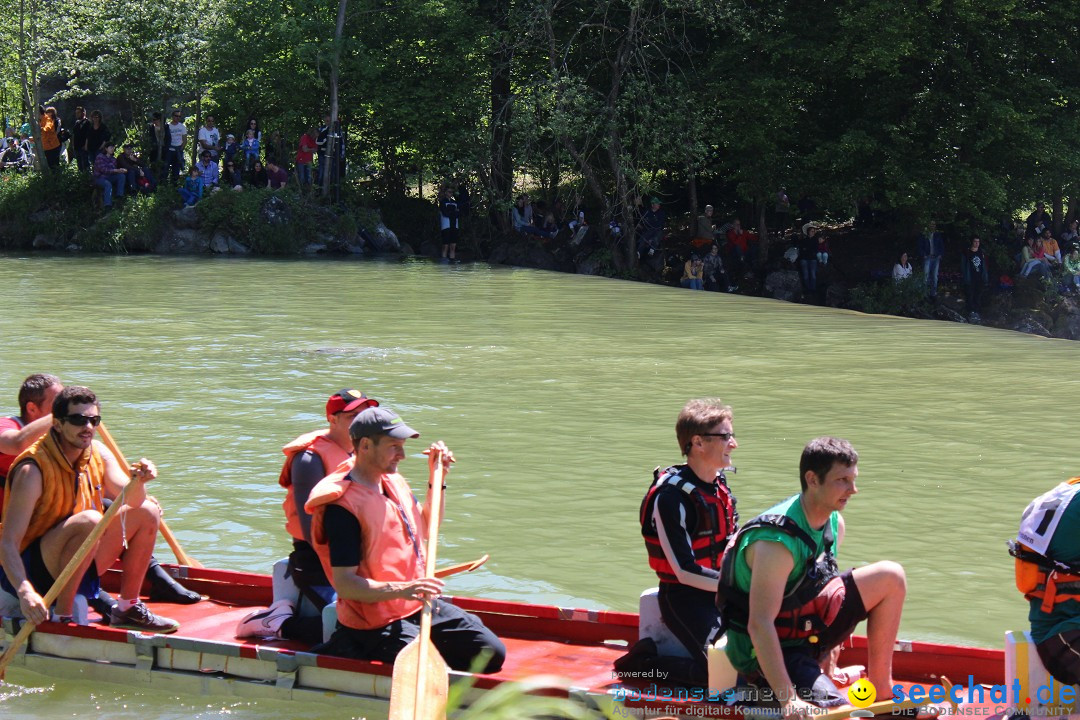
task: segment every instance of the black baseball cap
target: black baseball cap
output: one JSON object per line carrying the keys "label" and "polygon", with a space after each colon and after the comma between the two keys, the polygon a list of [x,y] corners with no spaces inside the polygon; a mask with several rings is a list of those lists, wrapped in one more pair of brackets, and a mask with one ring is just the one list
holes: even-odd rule
{"label": "black baseball cap", "polygon": [[398,414],[389,408],[381,407],[369,407],[360,412],[352,422],[349,429],[351,439],[356,441],[366,437],[381,435],[387,435],[394,438],[403,439],[417,438],[421,435],[406,424]]}

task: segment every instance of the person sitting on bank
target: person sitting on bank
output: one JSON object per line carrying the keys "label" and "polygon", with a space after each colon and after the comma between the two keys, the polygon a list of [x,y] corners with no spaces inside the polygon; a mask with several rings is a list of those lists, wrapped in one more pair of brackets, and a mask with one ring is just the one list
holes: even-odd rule
{"label": "person sitting on bank", "polygon": [[913,269],[909,261],[909,254],[905,251],[901,251],[896,262],[893,267],[892,272],[892,278],[894,282],[899,283],[911,277],[913,272]]}
{"label": "person sitting on bank", "polygon": [[1080,291],[1080,249],[1074,244],[1069,246],[1065,257],[1063,263],[1067,276],[1071,278],[1074,291]]}
{"label": "person sitting on bank", "polygon": [[7,144],[2,154],[0,154],[0,169],[13,169],[21,171],[29,167],[29,161],[26,154],[14,138],[7,138]]}
{"label": "person sitting on bank", "polygon": [[[424,576],[429,513],[444,511],[428,503],[422,508],[404,478],[397,472],[406,440],[420,436],[393,411],[383,407],[371,407],[362,411],[349,426],[354,456],[314,488],[305,507],[312,516],[312,543],[338,595],[338,626],[331,639],[312,650],[352,658],[391,662],[408,643],[418,637],[423,598],[432,598],[431,640],[451,669],[468,670],[479,655],[488,654],[483,672],[498,672],[507,654],[502,643],[477,617],[437,598],[443,587],[442,580]],[[431,473],[440,457],[446,470],[454,457],[442,442],[435,442],[427,450]]]}
{"label": "person sitting on bank", "polygon": [[[19,415],[0,418],[0,513],[4,506],[4,488],[8,472],[16,457],[45,435],[53,425],[52,404],[64,386],[57,376],[45,373],[29,375],[21,384],[18,395]],[[200,601],[203,596],[182,586],[160,564],[152,555],[145,577],[150,583],[150,599],[154,601],[170,602],[180,604],[192,604]],[[115,602],[106,592],[100,591],[96,597],[88,598],[89,602],[107,621]]]}
{"label": "person sitting on bank", "polygon": [[654,470],[654,479],[642,502],[639,519],[650,566],[659,579],[658,601],[662,619],[689,653],[690,659],[667,657],[655,658],[656,646],[642,640],[614,666],[618,672],[651,668],[664,670],[672,678],[698,686],[707,685],[708,665],[706,650],[721,634],[722,621],[715,602],[721,561],[726,545],[737,529],[736,501],[724,473],[731,465],[731,453],[738,447],[733,428],[733,410],[718,399],[694,399],[685,404],[678,417],[675,429],[680,451],[686,458],[685,464]]}
{"label": "person sitting on bank", "polygon": [[704,290],[704,263],[696,253],[692,253],[690,257],[684,264],[684,272],[680,282],[682,287],[695,290]]}
{"label": "person sitting on bank", "polygon": [[811,704],[827,708],[848,702],[834,683],[836,648],[845,641],[860,621],[868,618],[868,679],[878,688],[892,687],[892,655],[906,592],[904,568],[891,561],[878,562],[839,574],[834,557],[846,531],[841,513],[857,490],[858,455],[849,442],[828,436],[812,440],[803,450],[799,465],[801,491],[745,524],[726,551],[720,574],[718,602],[728,627],[727,655],[741,677],[754,686],[770,689],[787,716],[809,717],[817,711]]}
{"label": "person sitting on bank", "polygon": [[108,622],[114,627],[165,633],[175,632],[180,625],[174,620],[154,614],[139,600],[139,592],[148,567],[159,528],[161,508],[146,496],[145,484],[157,476],[155,465],[144,459],[126,470],[105,446],[94,440],[95,429],[102,420],[96,395],[87,387],[71,386],[63,388],[53,401],[51,430],[16,458],[10,469],[0,537],[0,587],[18,598],[22,616],[37,625],[50,619],[43,597],[75,555],[78,547],[102,519],[106,498],[115,499],[126,485],[127,491],[116,521],[108,526],[96,547],[56,598],[55,613],[60,622],[72,620],[76,592],[92,599],[99,589],[98,574],[110,568],[119,559],[122,569],[121,594]]}
{"label": "person sitting on bank", "polygon": [[[291,579],[301,595],[320,613],[334,598],[333,588],[311,543],[311,515],[304,509],[312,489],[323,479],[351,457],[353,444],[349,435],[349,426],[357,414],[368,407],[378,407],[378,402],[353,389],[344,389],[330,396],[324,408],[328,427],[300,435],[282,448],[286,458],[279,477],[279,484],[287,491],[282,507],[286,520],[285,527],[292,540],[293,549],[288,558],[286,577]],[[291,597],[275,599],[269,608],[252,612],[240,621],[235,637],[272,637],[303,641],[309,644],[319,643],[322,638],[321,616],[302,617],[297,614],[297,605]]]}
{"label": "person sitting on bank", "polygon": [[1065,685],[1080,685],[1080,539],[1080,477],[1074,477],[1033,500],[1024,511],[1016,541],[1010,544],[1010,552],[1016,559],[1016,585],[1029,602],[1029,619],[1032,639],[1044,666],[1054,678]]}

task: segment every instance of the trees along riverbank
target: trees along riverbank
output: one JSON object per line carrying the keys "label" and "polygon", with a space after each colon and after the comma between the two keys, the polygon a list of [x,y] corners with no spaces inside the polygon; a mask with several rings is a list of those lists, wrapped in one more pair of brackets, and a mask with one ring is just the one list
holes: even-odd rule
{"label": "trees along riverbank", "polygon": [[[697,213],[706,201],[766,235],[776,194],[783,185],[794,203],[806,193],[826,216],[845,218],[860,204],[886,214],[897,236],[910,236],[930,219],[975,232],[1043,198],[1059,224],[1078,195],[1080,127],[1074,120],[1080,93],[1076,14],[1069,3],[1022,4],[1011,0],[898,8],[886,0],[843,1],[814,7],[791,0],[745,3],[690,1],[573,0],[556,6],[536,0],[409,0],[383,5],[349,1],[256,4],[241,11],[224,0],[120,2],[75,7],[33,2],[14,4],[1,31],[5,68],[0,98],[7,115],[36,122],[36,103],[57,103],[66,122],[79,98],[114,98],[118,116],[105,118],[114,131],[140,137],[149,111],[180,106],[195,128],[211,112],[222,128],[239,128],[256,115],[263,130],[279,130],[292,148],[303,129],[320,121],[336,93],[353,177],[369,176],[381,208],[407,203],[409,194],[460,174],[469,177],[498,230],[506,232],[511,199],[526,183],[552,203],[559,194],[569,208],[584,203],[615,272],[631,273],[637,265],[633,216],[636,198],[659,193],[669,208]],[[625,229],[622,243],[604,230],[613,218]],[[48,78],[60,79],[57,91],[42,92]]]}

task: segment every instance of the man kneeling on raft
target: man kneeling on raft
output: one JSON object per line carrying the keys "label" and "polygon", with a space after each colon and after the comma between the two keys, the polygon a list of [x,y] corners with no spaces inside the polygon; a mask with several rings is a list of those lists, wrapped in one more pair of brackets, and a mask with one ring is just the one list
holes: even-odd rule
{"label": "man kneeling on raft", "polygon": [[146,497],[145,483],[157,477],[156,467],[144,458],[128,472],[102,444],[94,440],[95,429],[102,420],[96,396],[87,387],[69,386],[59,392],[52,404],[52,428],[15,459],[10,470],[0,538],[0,587],[18,598],[23,617],[38,625],[50,619],[43,597],[103,516],[105,498],[116,498],[127,485],[124,504],[99,540],[96,551],[88,555],[71,582],[57,595],[55,610],[58,621],[72,621],[76,593],[93,598],[98,593],[98,570],[109,569],[118,558],[123,568],[120,599],[111,612],[110,624],[114,627],[166,633],[179,629],[176,621],[153,614],[139,599],[139,591],[151,557],[160,521],[160,506]]}
{"label": "man kneeling on raft", "polygon": [[892,687],[892,655],[907,587],[904,571],[896,562],[883,561],[839,574],[834,554],[844,536],[843,510],[856,490],[858,454],[847,441],[829,437],[814,439],[804,448],[800,462],[801,493],[782,502],[746,524],[729,545],[722,563],[718,603],[729,626],[727,654],[745,682],[763,691],[770,689],[787,717],[810,717],[817,707],[832,707],[848,702],[833,680],[838,649],[862,619],[868,619],[868,679],[878,688]]}

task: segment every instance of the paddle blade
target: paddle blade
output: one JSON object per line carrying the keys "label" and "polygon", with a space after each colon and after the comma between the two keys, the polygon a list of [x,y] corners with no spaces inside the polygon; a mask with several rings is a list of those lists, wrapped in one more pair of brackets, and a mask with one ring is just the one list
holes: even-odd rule
{"label": "paddle blade", "polygon": [[398,655],[394,663],[389,713],[389,720],[445,720],[448,689],[448,668],[440,653],[429,638],[422,646],[419,638],[407,645]]}

